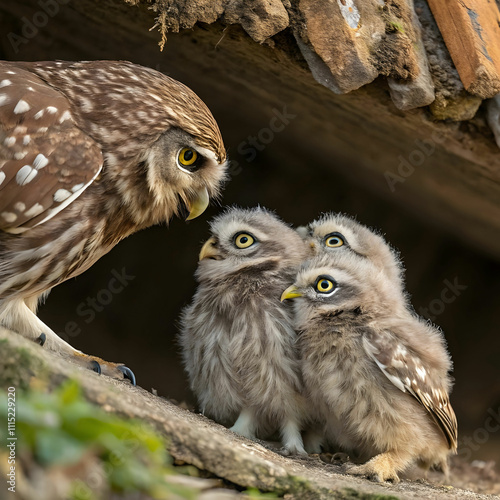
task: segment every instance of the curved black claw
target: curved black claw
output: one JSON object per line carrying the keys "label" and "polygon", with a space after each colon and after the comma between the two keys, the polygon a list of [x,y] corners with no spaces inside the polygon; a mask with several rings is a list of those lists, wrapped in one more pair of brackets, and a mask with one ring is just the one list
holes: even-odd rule
{"label": "curved black claw", "polygon": [[132,385],[136,387],[136,379],[134,373],[127,367],[123,365],[117,367],[123,374],[124,375],[124,379],[129,379]]}
{"label": "curved black claw", "polygon": [[37,342],[43,347],[46,341],[46,334],[42,332],[39,337],[35,340]]}
{"label": "curved black claw", "polygon": [[96,360],[92,360],[91,363],[91,367],[93,371],[100,375],[101,375],[101,369],[100,365]]}

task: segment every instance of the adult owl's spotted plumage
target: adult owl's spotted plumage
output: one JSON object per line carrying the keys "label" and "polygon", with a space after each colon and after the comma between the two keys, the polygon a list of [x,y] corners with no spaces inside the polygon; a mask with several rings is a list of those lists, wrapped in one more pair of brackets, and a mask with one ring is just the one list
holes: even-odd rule
{"label": "adult owl's spotted plumage", "polygon": [[186,370],[202,411],[219,422],[231,426],[234,431],[248,437],[266,438],[278,431],[288,453],[305,453],[300,432],[305,413],[305,408],[301,390],[300,366],[295,346],[296,337],[289,305],[280,303],[281,290],[295,275],[298,266],[308,252],[298,233],[264,209],[257,208],[252,210],[230,209],[211,223],[212,236],[203,247],[196,275],[199,283],[193,302],[183,313],[180,339]]}
{"label": "adult owl's spotted plumage", "polygon": [[225,172],[225,151],[218,126],[207,107],[192,91],[180,83],[156,71],[127,62],[96,61],[92,62],[50,62],[22,63],[0,62],[0,230],[0,324],[31,338],[47,338],[47,345],[57,350],[80,356],[37,319],[34,313],[39,297],[56,285],[84,271],[122,239],[140,229],[169,220],[173,214],[182,215],[187,208],[192,219],[206,208],[210,196],[218,195]]}

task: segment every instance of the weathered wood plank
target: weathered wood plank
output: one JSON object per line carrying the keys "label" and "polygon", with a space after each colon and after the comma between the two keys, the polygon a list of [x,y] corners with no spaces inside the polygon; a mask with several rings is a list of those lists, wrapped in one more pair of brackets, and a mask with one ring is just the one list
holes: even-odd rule
{"label": "weathered wood plank", "polygon": [[432,11],[464,86],[470,93],[478,95],[483,98],[490,98],[500,92],[500,13],[494,0],[427,0]]}

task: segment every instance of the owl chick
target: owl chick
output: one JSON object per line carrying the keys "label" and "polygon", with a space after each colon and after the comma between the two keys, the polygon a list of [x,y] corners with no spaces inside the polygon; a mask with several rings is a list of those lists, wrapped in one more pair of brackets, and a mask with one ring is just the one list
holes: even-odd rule
{"label": "owl chick", "polygon": [[426,468],[438,463],[447,474],[447,456],[457,448],[457,422],[449,401],[451,361],[441,332],[407,310],[394,307],[397,296],[393,285],[386,275],[367,259],[354,259],[347,253],[337,255],[334,265],[329,255],[321,255],[303,265],[294,284],[283,292],[282,300],[295,298],[295,316],[305,393],[309,395],[316,417],[321,420],[344,450],[368,462],[349,468],[349,473],[367,476],[379,481],[399,481],[398,474],[414,463]]}
{"label": "owl chick", "polygon": [[261,208],[247,209],[231,208],[211,222],[211,236],[202,248],[196,275],[199,285],[191,305],[182,312],[180,340],[186,371],[202,412],[224,425],[232,425],[231,430],[249,438],[267,437],[279,429],[286,452],[304,454],[300,429],[305,409],[301,391],[300,367],[296,352],[296,334],[292,325],[292,308],[280,303],[280,296],[284,287],[294,279],[299,265],[306,255],[307,249],[303,241],[296,232],[267,210]]}
{"label": "owl chick", "polygon": [[[328,213],[307,225],[296,229],[311,249],[312,255],[328,255],[334,264],[337,257],[350,256],[353,261],[359,259],[370,262],[383,273],[394,286],[393,307],[404,310],[407,306],[407,298],[404,288],[403,274],[404,270],[397,251],[390,246],[380,234],[358,222],[353,218],[344,214]],[[329,426],[329,432],[325,433],[321,424],[315,426],[312,419],[304,436],[306,448],[310,453],[318,453],[326,447],[338,446],[338,439],[333,432],[338,426]]]}
{"label": "owl chick", "polygon": [[81,353],[62,340],[36,316],[38,302],[55,286],[84,272],[125,237],[152,225],[168,221],[173,216],[188,213],[190,219],[200,215],[208,205],[210,196],[218,195],[226,168],[226,155],[217,123],[204,103],[189,89],[180,83],[154,70],[123,61],[55,62],[4,62],[0,63],[0,325],[68,356],[75,362],[113,376],[135,378],[128,368]]}
{"label": "owl chick", "polygon": [[[384,273],[389,280],[404,293],[403,267],[397,251],[388,244],[380,234],[358,222],[353,218],[343,214],[327,213],[307,226],[298,228],[299,233],[311,247],[313,253],[317,255],[325,253],[334,257],[340,253],[348,253],[368,260]],[[401,299],[406,300],[406,295],[402,292]]]}

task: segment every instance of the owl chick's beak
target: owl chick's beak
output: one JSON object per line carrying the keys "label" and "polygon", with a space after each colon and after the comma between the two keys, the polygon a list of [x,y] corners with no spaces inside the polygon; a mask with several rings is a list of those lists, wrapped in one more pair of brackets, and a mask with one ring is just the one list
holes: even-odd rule
{"label": "owl chick's beak", "polygon": [[301,294],[298,289],[295,285],[292,285],[285,290],[281,296],[281,302],[282,302],[287,299],[291,299],[302,296],[302,292]]}
{"label": "owl chick's beak", "polygon": [[202,188],[202,189],[198,191],[195,199],[186,203],[187,207],[189,211],[189,214],[186,220],[191,220],[197,217],[203,213],[206,209],[209,203],[209,197],[208,192],[206,188]]}
{"label": "owl chick's beak", "polygon": [[202,261],[204,259],[209,259],[220,260],[221,256],[217,247],[217,242],[215,238],[211,237],[206,241],[201,250],[199,256],[199,261]]}

